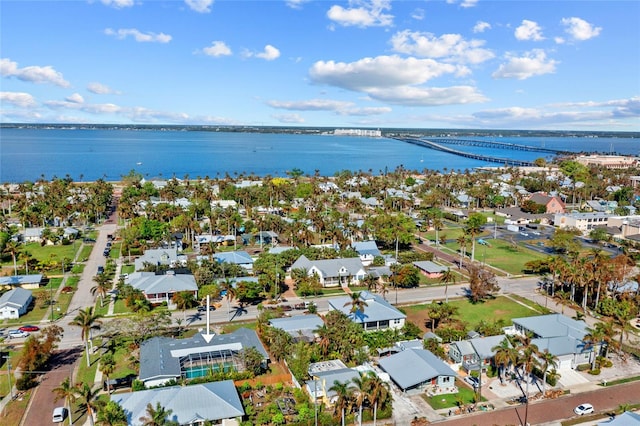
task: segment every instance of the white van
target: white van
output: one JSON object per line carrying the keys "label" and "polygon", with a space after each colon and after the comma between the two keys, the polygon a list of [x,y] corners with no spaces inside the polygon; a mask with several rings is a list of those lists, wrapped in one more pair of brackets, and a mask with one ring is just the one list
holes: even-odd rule
{"label": "white van", "polygon": [[59,423],[64,421],[66,417],[67,413],[67,409],[64,407],[57,407],[53,410],[52,421],[55,423]]}

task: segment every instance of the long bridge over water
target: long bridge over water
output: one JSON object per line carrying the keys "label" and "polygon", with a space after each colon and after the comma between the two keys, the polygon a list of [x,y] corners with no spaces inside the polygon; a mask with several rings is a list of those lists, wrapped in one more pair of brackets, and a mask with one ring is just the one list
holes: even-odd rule
{"label": "long bridge over water", "polygon": [[[396,137],[394,139],[408,143],[460,156],[467,158],[483,161],[498,163],[510,166],[534,166],[533,162],[529,161],[497,157],[471,153],[453,149],[432,141],[414,138],[404,138]],[[555,153],[559,153],[559,151],[552,151]],[[506,149],[516,149],[514,148],[505,148]],[[505,144],[509,146],[514,144]]]}
{"label": "long bridge over water", "polygon": [[572,152],[548,148],[517,144],[504,142],[479,140],[467,139],[445,138],[430,138],[429,141],[434,143],[441,144],[463,145],[468,146],[474,146],[492,148],[514,150],[549,153],[559,155],[568,154],[572,154]]}

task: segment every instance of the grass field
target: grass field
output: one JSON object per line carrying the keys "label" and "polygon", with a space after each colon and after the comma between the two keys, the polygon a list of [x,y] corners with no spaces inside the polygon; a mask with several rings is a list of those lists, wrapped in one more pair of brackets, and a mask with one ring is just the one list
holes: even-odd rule
{"label": "grass field", "polygon": [[[476,396],[474,391],[460,383],[457,383],[459,392],[455,394],[449,394],[437,395],[430,397],[423,393],[422,396],[433,409],[440,409],[457,407],[459,402],[466,404],[474,404]],[[486,401],[486,398],[482,397],[482,401]]]}
{"label": "grass field", "polygon": [[[494,299],[488,300],[484,302],[473,304],[468,299],[450,300],[449,303],[458,308],[457,318],[468,324],[470,329],[474,329],[477,324],[483,319],[493,321],[503,319],[510,325],[512,318],[519,318],[545,314],[544,310],[535,310],[529,306],[525,306],[504,296],[499,296]],[[402,307],[402,311],[406,313],[407,319],[420,327],[425,331],[428,331],[426,324],[428,317],[426,308],[430,305],[422,304]]]}

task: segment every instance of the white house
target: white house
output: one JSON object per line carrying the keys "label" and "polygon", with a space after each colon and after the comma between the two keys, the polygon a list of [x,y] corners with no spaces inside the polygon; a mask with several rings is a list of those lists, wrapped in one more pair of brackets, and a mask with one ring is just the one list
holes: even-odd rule
{"label": "white house", "polygon": [[320,283],[323,287],[328,287],[347,286],[352,284],[356,285],[367,275],[363,264],[360,258],[351,258],[325,259],[312,261],[303,255],[291,265],[291,270],[302,269],[306,271],[308,276],[312,276],[317,275]]}
{"label": "white house", "polygon": [[360,299],[366,304],[362,310],[359,309],[355,312],[351,312],[352,306],[350,296],[335,298],[329,300],[329,310],[339,310],[352,319],[352,321],[362,325],[365,331],[372,331],[386,329],[400,329],[405,325],[406,315],[401,312],[388,302],[378,295],[363,290],[360,294]]}
{"label": "white house", "polygon": [[18,287],[16,287],[0,296],[0,319],[16,319],[25,314],[33,298],[31,291]]}

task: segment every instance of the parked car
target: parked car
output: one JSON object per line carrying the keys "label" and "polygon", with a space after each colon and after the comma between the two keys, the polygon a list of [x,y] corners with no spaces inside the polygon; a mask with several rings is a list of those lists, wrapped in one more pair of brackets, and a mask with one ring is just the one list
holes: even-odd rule
{"label": "parked car", "polygon": [[464,381],[471,385],[473,388],[477,388],[479,385],[479,381],[476,377],[470,376],[466,376],[464,379]]}
{"label": "parked car", "polygon": [[[197,311],[200,312],[205,312],[207,308],[203,305],[201,305],[197,307]],[[209,309],[210,311],[214,311],[215,310],[215,306],[211,305],[210,304]]]}
{"label": "parked car", "polygon": [[591,404],[587,403],[583,403],[578,406],[574,409],[574,413],[578,415],[592,414],[594,412],[594,408]]}
{"label": "parked car", "polygon": [[8,332],[8,336],[10,339],[15,338],[24,338],[29,336],[31,334],[27,332],[20,330],[12,330]]}
{"label": "parked car", "polygon": [[128,388],[132,386],[134,376],[128,376],[120,378],[112,379],[103,382],[103,391],[111,391],[122,388]]}
{"label": "parked car", "polygon": [[39,331],[39,327],[34,325],[26,325],[19,327],[18,331],[19,330],[25,332],[35,332]]}
{"label": "parked car", "polygon": [[52,417],[52,422],[55,423],[63,423],[66,418],[68,413],[66,407],[57,407],[53,410]]}
{"label": "parked car", "polygon": [[97,274],[103,274],[104,272],[104,266],[98,266],[97,270]]}

